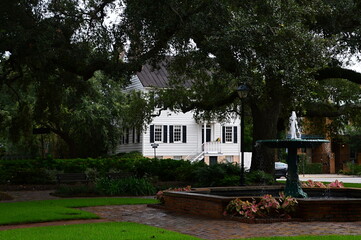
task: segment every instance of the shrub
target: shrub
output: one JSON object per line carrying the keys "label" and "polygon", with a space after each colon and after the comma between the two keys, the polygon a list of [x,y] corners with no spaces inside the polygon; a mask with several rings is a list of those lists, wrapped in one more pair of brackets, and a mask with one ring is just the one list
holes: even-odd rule
{"label": "shrub", "polygon": [[248,185],[271,185],[275,183],[274,177],[270,174],[268,174],[263,171],[251,171],[253,172],[246,173],[245,178],[247,186]]}
{"label": "shrub", "polygon": [[102,194],[107,195],[113,196],[118,195],[123,196],[127,195],[132,196],[139,196],[154,195],[156,191],[155,187],[146,179],[142,179],[131,177],[128,178],[118,179],[101,178],[96,181],[95,186],[97,191]]}
{"label": "shrub", "polygon": [[224,168],[222,168],[222,164],[217,164],[211,166],[205,165],[202,167],[197,168],[194,172],[195,176],[194,175],[197,186],[219,186],[222,179],[224,179],[226,172]]}
{"label": "shrub", "polygon": [[298,167],[299,165],[299,172],[303,174],[321,174],[322,172],[322,163],[309,163],[304,159],[303,159],[299,162]]}
{"label": "shrub", "polygon": [[90,196],[97,195],[99,194],[95,187],[91,185],[62,185],[58,187],[54,193],[54,195],[59,196],[69,197],[74,196]]}
{"label": "shrub", "polygon": [[350,162],[346,163],[346,165],[347,169],[343,171],[344,174],[353,175],[361,175],[361,165],[356,164],[351,162]]}

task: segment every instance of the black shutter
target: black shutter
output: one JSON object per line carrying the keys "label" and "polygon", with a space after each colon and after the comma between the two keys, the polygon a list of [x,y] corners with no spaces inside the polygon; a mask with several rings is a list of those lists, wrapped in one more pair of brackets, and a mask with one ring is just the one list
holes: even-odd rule
{"label": "black shutter", "polygon": [[137,132],[137,138],[136,136],[137,141],[136,139],[137,143],[141,143],[140,142],[141,133],[139,132],[142,130],[137,129],[136,134]]}
{"label": "black shutter", "polygon": [[167,129],[168,131],[167,125],[164,125],[163,128],[163,142],[166,143],[167,143],[167,136],[168,134]]}
{"label": "black shutter", "polygon": [[173,125],[170,125],[169,128],[169,142],[172,143],[174,142],[173,135]]}
{"label": "black shutter", "polygon": [[225,126],[222,126],[222,143],[225,143]]}
{"label": "black shutter", "polygon": [[129,133],[130,131],[128,127],[126,130],[126,144],[129,144]]}
{"label": "black shutter", "polygon": [[186,143],[187,141],[187,127],[185,126],[183,126],[183,132],[182,130],[183,137],[183,141],[181,142]]}
{"label": "black shutter", "polygon": [[233,142],[236,143],[237,143],[237,139],[238,141],[237,136],[237,126],[234,126],[233,129],[233,135],[234,133]]}
{"label": "black shutter", "polygon": [[135,143],[135,127],[133,127],[132,132],[132,143]]}
{"label": "black shutter", "polygon": [[150,143],[154,143],[154,125],[150,125]]}

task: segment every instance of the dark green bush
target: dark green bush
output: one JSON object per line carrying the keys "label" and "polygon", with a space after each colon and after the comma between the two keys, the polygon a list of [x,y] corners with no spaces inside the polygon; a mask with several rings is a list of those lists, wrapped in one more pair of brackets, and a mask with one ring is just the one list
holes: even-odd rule
{"label": "dark green bush", "polygon": [[270,174],[268,174],[263,171],[251,171],[253,172],[246,173],[245,177],[246,185],[271,185],[275,183],[274,177]]}
{"label": "dark green bush", "polygon": [[53,195],[65,197],[84,196],[84,197],[89,196],[94,196],[99,195],[99,193],[95,188],[93,185],[62,185],[58,187]]}
{"label": "dark green bush", "polygon": [[[209,166],[210,165],[200,165],[193,171],[194,177],[195,186],[203,186],[201,187],[210,186],[227,186],[228,184],[237,185],[239,181],[240,169],[238,165],[229,164],[221,163],[222,164],[217,164]],[[238,180],[237,184],[236,184],[237,178]]]}
{"label": "dark green bush", "polygon": [[353,175],[361,175],[361,165],[356,164],[351,162],[350,162],[346,164],[347,168],[347,169],[343,171],[344,174]]}
{"label": "dark green bush", "polygon": [[301,160],[298,164],[298,170],[300,174],[321,174],[322,172],[322,163],[309,163],[305,160]]}
{"label": "dark green bush", "polygon": [[129,178],[117,179],[101,178],[96,181],[95,187],[97,191],[101,194],[113,196],[144,196],[153,195],[157,192],[155,188],[148,180],[131,177]]}

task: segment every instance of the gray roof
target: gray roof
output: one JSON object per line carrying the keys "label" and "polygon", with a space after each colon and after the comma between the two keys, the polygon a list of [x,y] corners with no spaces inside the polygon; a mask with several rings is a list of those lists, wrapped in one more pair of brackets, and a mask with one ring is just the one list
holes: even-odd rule
{"label": "gray roof", "polygon": [[169,74],[166,68],[166,64],[167,63],[163,62],[154,67],[152,65],[148,64],[143,65],[141,71],[136,73],[137,76],[144,87],[157,87],[164,88],[168,86],[169,78]]}

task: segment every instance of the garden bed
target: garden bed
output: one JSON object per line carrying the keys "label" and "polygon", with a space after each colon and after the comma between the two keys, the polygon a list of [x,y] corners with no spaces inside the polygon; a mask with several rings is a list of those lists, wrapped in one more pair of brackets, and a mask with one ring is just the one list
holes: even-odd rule
{"label": "garden bed", "polygon": [[[247,194],[248,187],[234,187],[232,188],[211,188],[195,189],[189,192],[164,192],[164,205],[167,210],[215,218],[224,218],[224,212],[229,202],[237,198],[244,200],[252,201],[252,199],[257,199],[258,197]],[[342,189],[334,189],[330,190],[331,194],[337,195],[342,193],[343,196],[349,196],[349,198],[342,198],[306,199],[297,199],[299,204],[297,210],[294,215],[294,218],[304,221],[361,221],[361,198],[359,197],[361,193],[361,189],[344,188]],[[317,191],[324,191],[324,189],[303,189],[311,195],[315,195]],[[260,192],[266,194],[267,188],[263,187]],[[277,220],[261,219],[258,222],[271,221]],[[281,189],[277,186],[276,189],[268,188],[273,192]],[[212,191],[217,192],[219,195],[212,195]],[[288,221],[288,219],[280,219],[276,221]],[[252,222],[246,219],[241,221]],[[254,191],[254,186],[249,190]]]}

